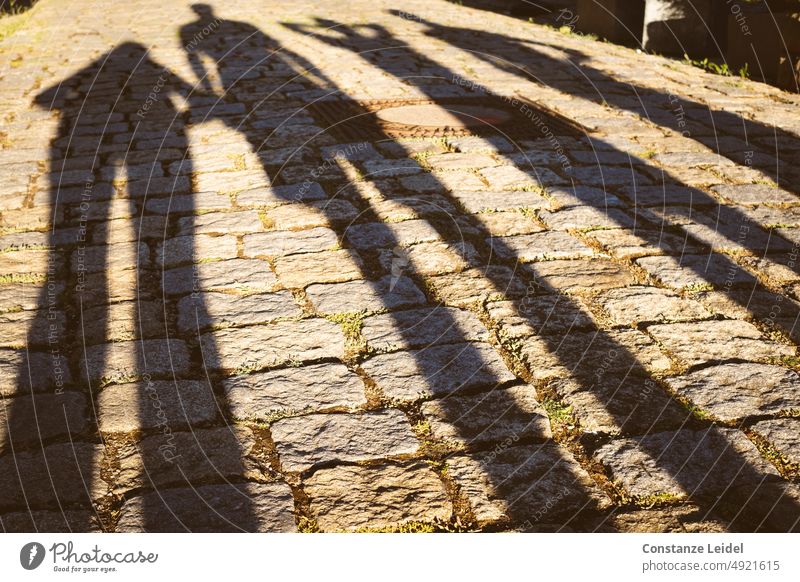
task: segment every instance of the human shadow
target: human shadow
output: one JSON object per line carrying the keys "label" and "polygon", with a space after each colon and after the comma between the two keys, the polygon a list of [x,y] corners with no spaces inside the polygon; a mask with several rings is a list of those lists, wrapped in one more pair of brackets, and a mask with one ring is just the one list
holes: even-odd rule
{"label": "human shadow", "polygon": [[[580,50],[562,46],[557,49],[565,54],[563,61],[534,47],[540,46],[544,49],[551,47],[534,39],[527,39],[486,31],[439,24],[419,18],[419,22],[426,27],[425,34],[441,39],[510,74],[598,103],[606,103],[621,110],[638,114],[655,124],[702,144],[721,156],[745,167],[758,169],[768,178],[789,191],[798,194],[796,162],[800,136],[777,126],[675,94],[629,81],[618,80],[608,73],[589,64],[590,57]],[[730,92],[738,94],[733,86]]]}
{"label": "human shadow", "polygon": [[[795,202],[794,179],[780,177],[794,170],[794,149],[800,146],[800,137],[727,111],[716,110],[680,96],[617,80],[603,71],[586,65],[586,55],[573,49],[563,49],[569,56],[562,61],[534,48],[538,42],[484,31],[446,26],[419,19],[427,35],[444,40],[500,70],[525,80],[550,87],[591,102],[603,102],[640,115],[658,125],[711,148],[718,156],[685,152],[663,154],[665,165],[695,164],[688,171],[713,166],[724,172],[761,170],[764,175],[751,175],[747,179],[768,177],[783,186],[784,191],[757,184],[725,185],[725,179],[715,177],[717,199],[672,170],[659,168],[650,160],[615,145],[613,139],[592,136],[589,140],[592,150],[579,161],[596,167],[585,167],[583,175],[571,176],[577,184],[596,186],[620,196],[633,206],[637,216],[656,225],[658,231],[679,237],[677,242],[666,236],[651,236],[661,251],[678,257],[679,265],[724,288],[735,303],[754,317],[780,328],[796,341],[798,337],[797,323],[800,312],[790,301],[785,303],[785,310],[777,320],[770,312],[777,296],[765,302],[753,301],[753,297],[763,298],[771,293],[735,261],[718,251],[750,254],[757,262],[763,260],[796,275],[800,270],[793,258],[797,245],[766,228],[777,219],[763,216],[745,206]],[[726,149],[725,140],[741,130],[746,148],[738,156]],[[609,174],[620,169],[612,165],[628,168],[624,187]],[[584,195],[585,203],[597,206],[597,202]],[[698,180],[712,177],[706,172]]]}
{"label": "human shadow", "polygon": [[[0,444],[4,452],[2,509],[16,510],[3,517],[3,528],[14,531],[84,531],[95,529],[126,531],[256,531],[260,527],[250,507],[252,491],[242,478],[243,448],[231,428],[219,425],[226,401],[214,395],[214,380],[204,377],[191,328],[180,338],[175,295],[168,286],[195,288],[200,277],[179,265],[195,264],[203,258],[194,241],[195,194],[189,179],[192,164],[187,133],[187,117],[179,107],[181,99],[198,108],[206,104],[193,88],[152,58],[143,45],[127,41],[36,97],[36,105],[59,113],[58,131],[51,142],[45,186],[33,203],[48,208],[53,220],[45,242],[48,266],[40,290],[17,374],[17,394],[4,400],[8,424]],[[198,293],[187,315],[206,320],[207,309]]]}
{"label": "human shadow", "polygon": [[[556,363],[569,371],[567,378],[556,380],[547,386],[567,402],[575,404],[576,414],[582,414],[581,407],[589,408],[588,424],[602,417],[600,432],[614,431],[643,436],[635,441],[665,474],[676,483],[690,498],[702,503],[709,511],[718,509],[742,528],[791,529],[797,526],[798,507],[792,499],[785,496],[776,474],[762,461],[739,453],[727,439],[726,430],[710,423],[699,423],[665,393],[659,381],[641,360],[642,354],[633,351],[619,333],[600,330],[593,325],[584,323],[586,333],[572,333],[571,325],[565,334],[542,334],[523,349],[531,367]],[[334,46],[352,50],[372,65],[396,77],[395,68],[403,69],[402,63],[414,63],[414,70],[424,70],[426,75],[415,75],[413,70],[401,80],[436,102],[442,94],[453,93],[441,87],[458,77],[453,71],[416,51],[391,35],[385,28],[374,24],[354,28],[321,19],[314,28],[289,25],[291,29],[309,34]],[[494,236],[481,225],[471,222],[478,236],[471,240],[484,257],[498,257],[519,275],[535,285],[546,294],[558,294],[558,310],[575,315],[566,317],[573,321],[592,321],[591,316],[578,300],[565,296],[557,281],[569,288],[568,276],[556,277],[538,274],[538,263],[531,263],[519,270],[520,249],[510,247],[511,237]],[[525,310],[517,309],[512,318],[531,321],[546,319],[538,312],[548,303],[531,301]],[[650,433],[679,428],[688,428],[674,438],[689,441],[671,449],[665,438]],[[496,270],[486,269],[483,274],[498,290],[508,288]],[[604,355],[614,354],[614,375],[598,374]],[[442,184],[432,189],[458,207],[461,201]],[[685,231],[685,244],[702,249],[708,245]],[[535,162],[522,155],[531,175],[542,178]],[[445,229],[436,228],[443,239],[453,242]],[[604,151],[622,155],[607,142]],[[581,198],[580,189],[571,184],[574,197]],[[536,343],[545,345],[545,353],[532,348]],[[697,274],[704,279],[706,275],[702,268],[696,268]],[[676,465],[671,453],[682,459]],[[484,465],[483,470],[491,475],[492,469]],[[707,457],[694,454],[699,451],[708,453]],[[625,223],[617,226],[628,229],[632,226]],[[588,204],[599,204],[595,196]]]}
{"label": "human shadow", "polygon": [[[462,443],[479,442],[484,454],[498,457],[498,463],[487,468],[491,488],[497,486],[497,498],[489,503],[502,508],[503,520],[522,524],[555,493],[562,503],[548,513],[548,519],[596,519],[603,498],[572,458],[561,454],[559,447],[544,437],[549,433],[541,408],[531,409],[529,387],[525,389],[486,342],[485,330],[474,316],[427,299],[421,294],[422,277],[407,236],[383,220],[375,205],[381,203],[418,213],[417,227],[439,222],[431,241],[439,255],[450,253],[447,259],[478,272],[477,256],[446,249],[440,234],[446,231],[449,240],[460,226],[452,221],[453,208],[444,198],[425,195],[403,195],[391,182],[391,168],[376,171],[368,183],[376,189],[372,195],[347,177],[355,162],[393,163],[378,153],[376,146],[390,149],[399,145],[388,135],[369,142],[337,144],[330,127],[318,127],[323,121],[311,109],[312,104],[332,99],[356,108],[354,117],[360,117],[360,107],[316,67],[246,23],[218,19],[201,6],[199,19],[182,30],[184,41],[213,21],[231,33],[215,36],[218,46],[205,46],[193,62],[204,62],[203,55],[214,60],[215,71],[197,70],[198,79],[219,75],[226,100],[231,94],[253,105],[244,115],[220,118],[246,138],[270,178],[271,187],[245,191],[248,203],[267,208],[294,203],[321,212],[323,228],[331,228],[344,248],[341,269],[357,268],[365,284],[354,281],[339,283],[340,305],[329,309],[314,293],[338,285],[330,275],[320,284],[298,283],[287,286],[306,290],[319,315],[359,312],[365,314],[363,336],[377,356],[365,359],[362,352],[356,362],[376,379],[382,393],[373,409],[401,403],[413,420],[422,420],[420,393],[427,399],[458,393],[457,403],[466,407],[466,421],[443,406],[441,413],[453,427]],[[267,255],[278,264],[279,277],[284,256],[304,251],[290,242]],[[493,431],[521,445],[510,450],[488,451],[497,437],[484,437]],[[464,455],[457,456],[465,474],[476,469],[476,461]],[[252,71],[284,71],[266,83]],[[500,469],[502,462],[516,463],[514,480]],[[336,193],[329,199],[315,180],[326,182]],[[226,60],[240,50],[248,54],[241,63]],[[515,401],[515,392],[521,391],[528,407],[522,409]],[[293,122],[313,116],[314,125],[304,127]],[[273,124],[262,124],[281,111],[287,112]],[[322,159],[310,157],[312,148],[323,151]],[[510,285],[513,271],[504,270],[502,274]],[[403,377],[402,369],[414,370],[412,378]],[[316,255],[302,255],[311,266]],[[514,422],[514,429],[505,429],[504,421]],[[282,91],[290,85],[295,97]],[[307,470],[299,476],[308,478],[314,470]],[[489,523],[483,514],[476,521]],[[490,408],[496,415],[481,414]]]}
{"label": "human shadow", "polygon": [[[485,390],[486,386],[493,386],[493,381],[486,381],[485,372],[477,384],[466,382],[453,381],[437,384],[435,378],[445,376],[441,374],[442,368],[437,363],[430,346],[420,345],[420,338],[415,336],[415,325],[409,325],[409,321],[423,316],[418,313],[409,313],[405,315],[400,311],[398,314],[392,313],[392,317],[396,326],[400,328],[399,334],[407,347],[421,347],[425,348],[411,353],[428,386],[426,393],[442,394],[462,388],[464,392]],[[371,247],[379,246],[375,241],[380,241],[380,246],[385,249],[394,249],[403,247],[398,238],[386,225],[379,223],[373,211],[369,211],[369,204],[360,193],[349,193],[349,199],[354,201],[359,208],[365,211],[361,217],[366,223],[370,223],[369,234],[359,250],[369,254],[371,240]],[[290,56],[290,60],[295,63],[302,61],[297,55],[293,55],[264,36],[259,36],[258,44],[262,47],[261,53],[264,57],[255,60],[260,63],[266,64],[273,60],[281,61],[286,56]],[[471,376],[476,376],[476,371],[491,367],[485,364],[486,353],[481,353],[473,346],[465,346],[464,350],[468,350],[464,359],[457,362],[473,372]],[[268,142],[262,132],[255,131],[245,123],[237,122],[236,127],[245,134],[252,147],[259,152],[264,144]],[[238,91],[246,94],[248,87],[253,87],[254,83],[235,77],[229,76],[229,82],[222,82],[226,91]],[[442,324],[435,327],[438,329],[451,330],[456,328],[455,324],[455,316],[453,312],[440,309],[435,317],[442,318]],[[367,277],[371,277],[373,287],[385,300],[386,290],[379,285],[380,278],[375,276],[385,273],[385,270],[364,268],[362,271]],[[357,228],[336,229],[342,241],[357,247],[359,243],[354,241],[353,233],[357,232]],[[469,338],[469,334],[460,331],[454,335],[450,334],[447,338],[444,334],[437,338],[445,342],[461,342],[465,339]],[[386,184],[379,184],[381,194],[403,205],[402,197],[392,193]],[[504,481],[508,482],[507,475],[494,474],[489,480],[502,489]],[[339,94],[339,88],[328,80],[325,80],[328,91],[323,97],[327,97]],[[253,27],[245,24],[238,25],[231,22],[226,25],[232,28],[240,27],[249,32],[243,36],[250,38],[253,34]],[[524,521],[525,511],[516,512],[512,502],[510,513],[514,513],[520,524]],[[367,111],[358,112],[358,104],[349,104],[355,106],[353,117],[367,116]],[[419,197],[415,197],[414,204],[417,208],[421,205]],[[265,203],[269,197],[275,194],[264,191]],[[330,222],[335,223],[336,219],[331,211],[329,215]],[[491,377],[495,384],[500,379],[498,375]],[[306,71],[314,68],[304,65],[301,70]],[[208,72],[200,70],[199,77],[205,76]],[[488,473],[492,472],[493,467],[483,467]],[[373,37],[369,42],[374,48],[376,41]],[[417,273],[410,271],[411,278],[417,278]],[[226,50],[219,49],[217,53],[226,54]],[[510,490],[506,489],[504,496],[509,497]],[[507,281],[505,285],[499,285],[500,290],[507,286]],[[458,424],[458,419],[452,419],[454,424]],[[275,180],[280,180],[280,176],[274,175]],[[558,512],[554,512],[550,517],[554,518]],[[341,119],[342,124],[350,119]],[[530,518],[530,507],[526,507]],[[266,102],[260,102],[259,106],[263,106]],[[406,205],[411,206],[410,201],[406,201]],[[323,212],[328,207],[323,205]],[[265,153],[261,159],[267,158]],[[188,34],[182,36],[187,39]],[[346,97],[343,101],[349,101]],[[287,201],[293,200],[287,197]],[[390,301],[386,301],[387,307]],[[450,362],[456,361],[451,358]],[[517,490],[518,496],[521,491]]]}

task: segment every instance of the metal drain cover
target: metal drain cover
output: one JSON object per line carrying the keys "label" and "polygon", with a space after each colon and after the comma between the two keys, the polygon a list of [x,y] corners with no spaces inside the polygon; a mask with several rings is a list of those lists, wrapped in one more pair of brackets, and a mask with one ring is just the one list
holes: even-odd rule
{"label": "metal drain cover", "polygon": [[505,123],[511,119],[511,115],[505,111],[489,107],[454,104],[441,106],[436,104],[420,104],[418,105],[408,105],[378,110],[375,114],[378,119],[384,122],[419,127],[440,127],[465,128],[489,125],[495,126]]}
{"label": "metal drain cover", "polygon": [[[326,128],[330,135],[342,143],[364,140],[374,141],[401,138],[431,138],[502,135],[516,139],[539,139],[548,135],[581,137],[587,131],[582,127],[537,103],[519,97],[515,107],[505,99],[494,96],[436,99],[407,99],[358,101],[346,99],[316,101],[307,107],[319,125]],[[523,113],[522,104],[527,108]]]}

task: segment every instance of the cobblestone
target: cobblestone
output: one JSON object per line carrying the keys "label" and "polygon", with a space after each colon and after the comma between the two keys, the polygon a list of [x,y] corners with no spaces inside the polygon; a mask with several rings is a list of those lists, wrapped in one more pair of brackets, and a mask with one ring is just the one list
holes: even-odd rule
{"label": "cobblestone", "polygon": [[541,232],[543,228],[527,215],[521,212],[506,211],[502,212],[492,212],[479,215],[478,219],[483,229],[489,234],[494,237],[508,236]]}
{"label": "cobblestone", "polygon": [[704,410],[725,421],[732,421],[746,417],[779,412],[800,407],[800,397],[797,393],[800,377],[796,372],[773,365],[748,363],[734,363],[704,368],[684,376],[667,380],[671,388]]}
{"label": "cobblestone", "polygon": [[299,361],[308,361],[324,358],[342,358],[344,349],[344,337],[339,326],[326,320],[314,319],[294,322],[282,322],[268,325],[252,326],[226,330],[216,333],[209,333],[199,337],[205,365],[214,370],[230,370],[259,369]]}
{"label": "cobblestone", "polygon": [[469,312],[451,308],[440,307],[405,311],[389,314],[377,315],[365,318],[361,332],[373,350],[390,351],[406,348],[422,347],[436,343],[451,343],[461,341],[483,341],[488,339],[488,333],[476,317]]}
{"label": "cobblestone", "polygon": [[418,450],[419,443],[411,430],[411,426],[403,413],[397,410],[390,409],[385,411],[360,414],[316,414],[277,421],[270,427],[275,442],[283,469],[289,471],[305,471],[327,463],[357,462],[392,456],[412,455]]}
{"label": "cobblestone", "polygon": [[176,266],[180,264],[204,260],[232,259],[237,256],[237,245],[235,237],[226,235],[224,236],[197,235],[193,236],[181,236],[167,240],[158,246],[157,255],[157,262],[167,267]]}
{"label": "cobblestone", "polygon": [[316,283],[330,283],[343,282],[361,278],[363,270],[363,262],[360,257],[351,251],[342,249],[309,254],[289,256],[276,260],[276,272],[281,283],[285,286],[291,288],[301,288]]}
{"label": "cobblestone", "polygon": [[752,205],[768,203],[776,204],[785,203],[795,203],[799,200],[792,194],[782,189],[760,184],[746,184],[744,185],[721,185],[712,187],[711,190],[727,201],[735,204]]}
{"label": "cobblestone", "polygon": [[452,506],[439,479],[424,463],[414,463],[406,465],[389,464],[376,467],[343,466],[319,470],[305,482],[305,488],[310,498],[311,511],[323,531],[359,530],[366,531],[397,527],[409,522],[431,522],[448,520],[452,512]]}
{"label": "cobblestone", "polygon": [[342,408],[356,408],[366,404],[363,381],[357,375],[340,364],[321,364],[283,369],[230,378],[223,383],[231,412],[234,416],[245,419],[267,419],[271,416],[312,411],[317,412]]}
{"label": "cobblestone", "polygon": [[97,521],[96,515],[92,510],[33,511],[7,513],[0,516],[0,528],[5,532],[17,532],[34,533],[38,532],[71,533],[77,531],[95,533],[103,531]]}
{"label": "cobblestone", "polygon": [[163,307],[153,301],[124,302],[98,306],[84,309],[80,334],[87,345],[101,343],[107,340],[115,342],[134,339],[138,336],[149,338],[157,337],[159,333],[164,333],[165,325],[163,314]]}
{"label": "cobblestone", "polygon": [[301,253],[313,253],[331,249],[339,243],[335,232],[326,228],[319,227],[307,230],[283,232],[279,231],[249,235],[244,237],[244,256],[249,257],[274,257],[290,255]]}
{"label": "cobblestone", "polygon": [[533,367],[533,375],[539,378],[562,377],[572,370],[593,377],[609,374],[618,375],[621,370],[627,371],[635,367],[642,367],[653,372],[665,372],[673,366],[669,359],[649,337],[642,333],[634,330],[618,330],[606,332],[574,332],[562,338],[532,336],[525,338],[520,347],[521,356]]}
{"label": "cobblestone", "polygon": [[430,424],[432,437],[457,443],[463,446],[474,446],[486,443],[505,441],[509,439],[513,442],[523,439],[546,439],[551,437],[549,420],[543,408],[535,399],[536,393],[531,386],[517,386],[506,389],[494,390],[488,393],[471,396],[451,396],[442,400],[427,402],[422,405],[422,413]]}
{"label": "cobblestone", "polygon": [[774,342],[764,337],[755,326],[746,322],[738,321],[712,321],[701,323],[680,323],[648,326],[648,332],[671,353],[688,365],[695,365],[711,361],[744,358],[754,361],[762,361],[773,357],[794,355],[796,348]]}
{"label": "cobblestone", "polygon": [[751,428],[754,432],[766,439],[777,451],[795,465],[800,465],[800,448],[796,437],[798,428],[798,423],[796,418],[778,418],[761,421],[753,425]]}
{"label": "cobblestone", "polygon": [[248,233],[258,232],[264,228],[257,211],[242,211],[244,212],[209,213],[196,217],[186,217],[179,220],[179,234],[209,234]]}
{"label": "cobblestone", "polygon": [[350,226],[347,230],[347,239],[353,247],[359,250],[368,250],[381,247],[394,246],[405,246],[416,243],[438,241],[440,237],[436,229],[425,220],[410,220],[392,224],[376,223],[358,224]]}
{"label": "cobblestone", "polygon": [[87,348],[85,368],[81,371],[88,380],[101,380],[106,383],[120,382],[145,374],[157,375],[178,374],[186,374],[189,369],[189,352],[183,340],[169,340],[153,339],[148,340],[121,342],[97,345]]}
{"label": "cobblestone", "polygon": [[277,278],[266,261],[252,259],[234,259],[227,261],[209,262],[191,266],[167,270],[164,274],[164,284],[165,292],[169,295],[182,295],[192,292],[197,288],[201,288],[207,291],[230,291],[247,292],[271,290],[277,283]]}
{"label": "cobblestone", "polygon": [[563,259],[589,257],[593,255],[593,251],[574,237],[564,232],[554,231],[549,231],[534,234],[495,238],[489,239],[488,243],[500,258],[521,260],[525,262],[555,259]]}
{"label": "cobblestone", "polygon": [[232,326],[250,325],[264,323],[280,319],[300,316],[302,312],[295,302],[291,293],[283,291],[272,293],[261,293],[242,296],[219,293],[205,293],[184,297],[178,304],[179,315],[178,326],[182,331],[199,331],[212,327],[217,329]]}
{"label": "cobblestone", "polygon": [[70,369],[66,360],[63,355],[49,353],[8,349],[0,349],[0,396],[6,397],[33,392],[45,392],[72,383],[72,377]]}
{"label": "cobblestone", "polygon": [[43,311],[25,311],[8,313],[0,315],[0,323],[6,332],[0,342],[0,346],[5,347],[40,346],[46,346],[51,339],[57,344],[63,339],[65,315],[60,311],[47,312]]}
{"label": "cobblestone", "polygon": [[358,212],[354,206],[345,200],[332,199],[308,204],[285,204],[273,209],[267,210],[264,215],[269,226],[280,231],[318,227],[328,227],[342,223],[346,224],[351,222],[358,216]]}
{"label": "cobblestone", "polygon": [[541,212],[541,219],[551,228],[556,230],[579,229],[584,230],[602,228],[631,228],[635,225],[633,219],[621,210],[613,208],[607,210],[584,206],[567,208],[552,212]]}
{"label": "cobblestone", "polygon": [[396,267],[398,263],[411,265],[416,272],[422,275],[435,275],[458,272],[477,265],[478,261],[477,253],[472,245],[468,242],[451,245],[440,242],[420,243],[407,248],[401,252],[385,250],[380,257],[381,266],[387,271],[391,271],[393,263]]}
{"label": "cobblestone", "polygon": [[684,321],[710,318],[711,314],[695,301],[684,299],[672,292],[654,287],[633,286],[604,292],[597,300],[608,313],[616,325],[627,325],[663,321]]}
{"label": "cobblestone", "polygon": [[135,445],[127,443],[119,452],[119,467],[114,491],[119,494],[152,486],[159,487],[191,483],[220,476],[227,478],[243,476],[248,473],[257,475],[258,471],[248,457],[255,441],[247,429],[237,431],[229,427],[211,429],[200,429],[189,432],[178,432],[146,437]]}
{"label": "cobblestone", "polygon": [[389,398],[401,400],[412,400],[429,395],[446,395],[458,390],[467,390],[479,388],[490,388],[515,379],[514,375],[508,370],[499,356],[491,346],[478,343],[431,346],[422,350],[401,352],[375,356],[361,364],[363,368]]}
{"label": "cobblestone", "polygon": [[524,296],[527,290],[526,286],[514,273],[510,268],[500,265],[488,265],[482,268],[469,269],[458,273],[433,276],[428,279],[429,286],[433,289],[437,297],[448,305],[460,307],[490,299],[495,299],[508,297],[517,298]]}
{"label": "cobblestone", "polygon": [[408,277],[388,275],[377,281],[366,281],[362,280],[330,284],[311,285],[305,289],[306,295],[319,312],[327,314],[380,311],[386,309],[394,309],[418,306],[426,302],[425,296]]}
{"label": "cobblestone", "polygon": [[497,453],[493,452],[454,457],[448,460],[449,471],[470,500],[473,512],[480,524],[487,524],[508,521],[529,522],[531,527],[544,523],[556,523],[565,516],[573,516],[582,509],[607,506],[610,502],[600,491],[588,475],[571,456],[567,451],[552,443],[508,448]]}
{"label": "cobblestone", "polygon": [[87,481],[87,475],[97,474],[102,458],[102,448],[78,440],[63,444],[55,444],[32,451],[20,451],[0,457],[0,483],[4,495],[0,499],[0,511],[33,506],[46,507],[58,510],[60,504],[74,504],[90,507],[91,501],[96,500],[106,493],[107,487],[99,479]]}
{"label": "cobblestone", "polygon": [[293,499],[289,487],[283,483],[247,483],[243,484],[208,485],[191,488],[165,489],[132,498],[123,505],[115,531],[124,533],[141,532],[292,532],[296,530],[293,512]]}
{"label": "cobblestone", "polygon": [[516,302],[501,301],[488,303],[487,309],[491,318],[500,324],[503,336],[514,338],[519,338],[538,334],[542,335],[558,333],[563,334],[573,333],[578,330],[595,327],[587,305],[579,299],[574,299],[558,295],[541,296],[525,297],[522,301]]}
{"label": "cobblestone", "polygon": [[661,256],[638,259],[636,263],[646,270],[650,275],[665,285],[677,290],[711,286],[727,288],[738,286],[752,286],[756,281],[752,274],[737,264],[731,259],[717,254],[703,255],[683,255],[679,260],[673,257]]}
{"label": "cobblestone", "polygon": [[[0,424],[6,428],[0,437],[0,451],[8,452],[11,446],[18,446],[63,435],[79,434],[85,430],[87,425],[86,419],[87,415],[85,399],[82,394],[74,392],[64,392],[60,394],[41,394],[34,396],[19,396],[4,400],[4,405],[0,412]],[[39,418],[47,422],[38,422]]]}
{"label": "cobblestone", "polygon": [[518,191],[454,191],[453,195],[466,211],[472,213],[507,210],[518,208],[527,208],[534,209],[545,208],[549,206],[549,201],[538,192],[520,190]]}
{"label": "cobblestone", "polygon": [[209,422],[215,418],[217,409],[213,394],[208,384],[204,382],[183,380],[174,382],[164,381],[121,384],[107,387],[101,391],[97,398],[97,407],[101,414],[100,431],[120,433],[158,428],[170,430]]}
{"label": "cobblestone", "polygon": [[582,260],[578,261],[562,260],[553,260],[534,264],[531,268],[537,284],[546,289],[577,293],[626,286],[634,282],[632,275],[616,263],[600,260]]}
{"label": "cobblestone", "polygon": [[691,496],[717,496],[732,486],[757,486],[764,480],[777,480],[778,474],[774,467],[760,457],[754,445],[740,432],[730,429],[713,428],[705,431],[687,430],[659,433],[633,439],[622,439],[601,447],[595,457],[608,468],[612,478],[622,485],[628,494],[644,497],[661,494],[667,494],[679,497]]}

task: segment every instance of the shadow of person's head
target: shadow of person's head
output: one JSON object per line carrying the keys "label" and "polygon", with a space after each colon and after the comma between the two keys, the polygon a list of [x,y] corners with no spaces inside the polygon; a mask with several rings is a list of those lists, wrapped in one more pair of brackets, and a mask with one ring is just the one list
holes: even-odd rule
{"label": "shadow of person's head", "polygon": [[[64,110],[74,106],[85,107],[92,102],[107,100],[116,101],[133,87],[138,87],[143,83],[146,87],[148,79],[156,80],[159,75],[165,74],[165,69],[150,59],[148,48],[139,43],[129,41],[121,44],[86,65],[71,76],[37,94],[34,99],[34,103],[43,108]],[[116,88],[115,95],[110,88]]]}
{"label": "shadow of person's head", "polygon": [[213,7],[208,4],[204,3],[195,3],[190,6],[193,11],[197,14],[200,19],[207,20],[214,18],[214,11]]}

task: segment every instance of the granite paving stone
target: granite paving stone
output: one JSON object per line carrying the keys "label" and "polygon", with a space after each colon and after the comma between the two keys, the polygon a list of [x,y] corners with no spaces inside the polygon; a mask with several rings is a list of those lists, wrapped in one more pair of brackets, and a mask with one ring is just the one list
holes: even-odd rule
{"label": "granite paving stone", "polygon": [[610,501],[568,452],[555,443],[548,442],[536,445],[516,446],[500,450],[453,457],[447,460],[449,471],[469,499],[473,513],[480,524],[491,524],[505,522],[530,523],[530,527],[545,523],[557,523],[563,519],[573,517],[582,510],[589,510],[608,506]]}
{"label": "granite paving stone", "polygon": [[372,531],[398,527],[409,522],[425,522],[448,521],[452,512],[452,505],[439,478],[425,463],[417,462],[403,465],[387,464],[375,467],[341,466],[317,471],[303,484],[310,498],[310,508],[322,531]]}
{"label": "granite paving stone", "polygon": [[286,471],[301,472],[329,463],[350,463],[390,457],[413,455],[419,449],[419,442],[412,431],[409,421],[401,411],[394,409],[360,414],[315,414],[280,420],[272,424],[270,429],[280,458],[281,467]]}
{"label": "granite paving stone", "polygon": [[280,369],[229,378],[224,381],[224,387],[231,414],[238,418],[249,419],[267,419],[273,416],[312,411],[316,412],[344,408],[356,408],[366,404],[366,400],[363,381],[354,373],[341,364],[327,363]]}

